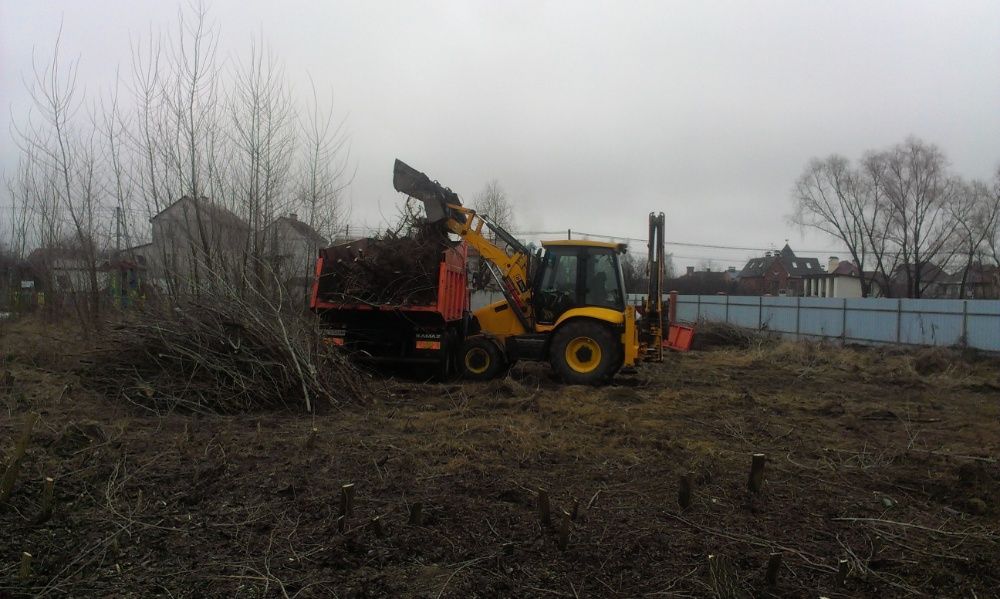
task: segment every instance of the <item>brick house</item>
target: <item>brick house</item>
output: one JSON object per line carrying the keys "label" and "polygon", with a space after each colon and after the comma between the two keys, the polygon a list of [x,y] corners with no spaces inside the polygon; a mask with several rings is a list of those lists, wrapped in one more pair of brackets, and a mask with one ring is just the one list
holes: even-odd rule
{"label": "brick house", "polygon": [[738,290],[740,294],[749,295],[802,296],[804,291],[804,279],[809,276],[823,273],[824,271],[818,259],[798,257],[787,243],[780,252],[768,252],[762,257],[750,259],[739,274]]}

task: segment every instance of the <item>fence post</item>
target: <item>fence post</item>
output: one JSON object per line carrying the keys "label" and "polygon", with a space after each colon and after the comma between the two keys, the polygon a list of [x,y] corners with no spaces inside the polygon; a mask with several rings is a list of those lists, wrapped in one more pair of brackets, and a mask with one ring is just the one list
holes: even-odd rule
{"label": "fence post", "polygon": [[758,298],[759,302],[758,319],[758,326],[757,330],[761,330],[762,326],[762,300],[763,296],[759,296]]}
{"label": "fence post", "polygon": [[701,295],[700,293],[696,295],[697,300],[696,311],[696,317],[695,322],[700,322],[701,318],[700,317],[700,308],[701,300],[700,302]]}
{"label": "fence post", "polygon": [[963,307],[962,330],[961,335],[960,342],[963,347],[968,347],[968,323],[967,325],[968,317],[968,300],[963,300]]}
{"label": "fence post", "polygon": [[796,312],[795,335],[795,339],[798,340],[801,338],[800,333],[800,325],[801,303],[801,297],[797,295]]}
{"label": "fence post", "polygon": [[725,312],[725,321],[728,325],[729,321],[729,295],[727,294],[724,296],[726,297]]}
{"label": "fence post", "polygon": [[903,299],[897,299],[897,310],[896,314],[897,318],[896,327],[896,345],[900,344],[901,340],[901,320],[902,308],[901,304]]}
{"label": "fence post", "polygon": [[842,315],[842,345],[846,345],[847,336],[846,335],[846,325],[847,297],[843,298]]}

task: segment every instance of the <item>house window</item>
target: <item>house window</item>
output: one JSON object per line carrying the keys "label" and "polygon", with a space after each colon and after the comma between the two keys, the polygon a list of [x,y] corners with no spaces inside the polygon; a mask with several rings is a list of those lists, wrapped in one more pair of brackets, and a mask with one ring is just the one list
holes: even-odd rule
{"label": "house window", "polygon": [[807,269],[811,269],[812,265],[811,263],[806,263],[806,267]]}
{"label": "house window", "polygon": [[792,264],[793,268],[798,268],[798,266],[797,262],[793,261]]}

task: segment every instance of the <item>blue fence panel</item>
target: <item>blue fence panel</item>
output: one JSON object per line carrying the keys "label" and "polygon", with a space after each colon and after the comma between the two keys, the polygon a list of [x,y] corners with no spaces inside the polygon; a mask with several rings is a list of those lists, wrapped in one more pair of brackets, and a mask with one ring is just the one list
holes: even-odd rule
{"label": "blue fence panel", "polygon": [[830,338],[859,343],[892,343],[947,346],[965,343],[970,347],[1000,353],[1000,300],[948,300],[926,299],[782,297],[759,296],[682,295],[678,297],[677,320],[688,322],[703,320],[723,322],[754,329],[763,328],[792,337],[811,338]]}
{"label": "blue fence panel", "polygon": [[700,298],[700,306],[699,310],[700,318],[707,320],[719,322],[726,322],[728,319],[727,309],[728,305],[728,296],[710,295],[702,295]]}
{"label": "blue fence panel", "polygon": [[755,329],[759,328],[762,313],[761,298],[749,296],[729,296],[729,322],[738,326]]}
{"label": "blue fence panel", "polygon": [[967,302],[966,326],[968,346],[991,351],[1000,351],[1000,300],[976,300]]}
{"label": "blue fence panel", "polygon": [[845,338],[849,341],[858,342],[897,343],[898,325],[897,321],[899,305],[899,300],[882,298],[847,298],[845,305],[846,310],[845,319]]}
{"label": "blue fence panel", "polygon": [[795,334],[797,319],[797,298],[781,297],[762,297],[761,302],[761,327],[771,331]]}
{"label": "blue fence panel", "polygon": [[676,318],[682,322],[696,322],[698,319],[698,309],[699,307],[698,296],[691,295],[678,296],[678,303],[676,313]]}
{"label": "blue fence panel", "polygon": [[844,299],[836,298],[818,298],[809,297],[800,299],[800,309],[798,329],[800,336],[823,337],[842,337],[844,327]]}
{"label": "blue fence panel", "polygon": [[907,299],[900,299],[899,343],[929,345],[953,345],[961,343],[962,339],[964,300]]}

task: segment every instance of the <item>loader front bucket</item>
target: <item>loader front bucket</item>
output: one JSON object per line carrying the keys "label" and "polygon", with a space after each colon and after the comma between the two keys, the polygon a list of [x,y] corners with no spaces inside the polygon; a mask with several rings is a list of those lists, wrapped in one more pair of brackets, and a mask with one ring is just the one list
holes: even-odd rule
{"label": "loader front bucket", "polygon": [[462,205],[458,195],[449,189],[432,180],[425,174],[396,159],[394,165],[393,182],[394,188],[398,191],[423,202],[428,222],[437,222],[443,220],[452,214],[447,204]]}

